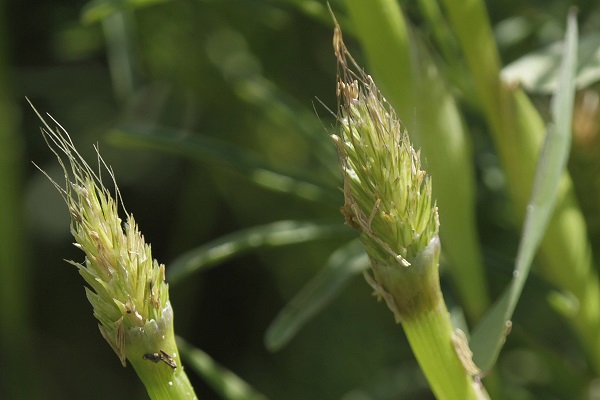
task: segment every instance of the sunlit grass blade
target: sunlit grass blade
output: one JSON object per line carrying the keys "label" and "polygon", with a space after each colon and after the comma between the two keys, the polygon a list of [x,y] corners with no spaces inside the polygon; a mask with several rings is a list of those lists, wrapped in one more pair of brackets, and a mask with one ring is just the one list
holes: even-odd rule
{"label": "sunlit grass blade", "polygon": [[307,200],[333,203],[340,201],[341,195],[337,189],[320,183],[318,177],[308,176],[298,172],[283,171],[272,167],[246,152],[224,142],[205,136],[186,136],[181,132],[163,128],[158,132],[154,130],[128,128],[126,129],[116,129],[110,132],[108,138],[112,143],[118,146],[151,149],[190,159],[194,161],[224,166],[234,170],[255,184],[273,191],[286,193]]}
{"label": "sunlit grass blade", "polygon": [[305,324],[335,298],[348,282],[352,278],[369,268],[369,261],[367,256],[358,240],[354,240],[335,251],[329,259],[325,267],[301,289],[291,301],[283,308],[269,327],[265,336],[266,347],[271,351],[276,351],[284,347]]}
{"label": "sunlit grass blade", "polygon": [[531,264],[549,223],[556,200],[559,184],[565,169],[570,149],[572,112],[575,86],[574,80],[576,67],[577,43],[577,25],[575,15],[571,14],[568,19],[559,84],[553,100],[552,109],[552,122],[548,127],[545,141],[539,159],[533,189],[527,211],[511,284],[473,334],[471,342],[475,363],[484,371],[492,368],[507,334],[511,318],[530,270]]}
{"label": "sunlit grass blade", "polygon": [[199,272],[229,259],[260,248],[276,247],[302,243],[319,240],[326,240],[331,238],[356,235],[353,231],[340,223],[315,222],[299,221],[279,221],[269,224],[250,228],[227,235],[183,254],[169,264],[167,271],[169,283],[174,284],[188,277],[192,274]]}
{"label": "sunlit grass blade", "polygon": [[177,337],[177,343],[181,356],[184,361],[194,372],[200,376],[225,400],[267,400],[267,397],[258,392],[237,375],[221,366],[217,363],[207,354],[201,350],[192,346],[180,337]]}
{"label": "sunlit grass blade", "polygon": [[[540,49],[535,50],[508,64],[502,71],[503,79],[508,82],[517,82],[529,92],[545,95],[555,92],[559,79],[561,52],[563,44],[562,40],[550,44]],[[600,38],[600,32],[592,31],[579,36],[577,74],[575,79],[577,88],[584,88],[589,87],[600,80]]]}

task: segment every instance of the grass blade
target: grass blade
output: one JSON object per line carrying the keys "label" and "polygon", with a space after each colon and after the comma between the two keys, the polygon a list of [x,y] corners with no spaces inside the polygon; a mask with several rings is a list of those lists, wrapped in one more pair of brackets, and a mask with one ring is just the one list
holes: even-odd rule
{"label": "grass blade", "polygon": [[177,345],[183,360],[217,392],[224,400],[267,400],[267,397],[258,392],[254,389],[237,375],[221,366],[217,363],[207,354],[201,350],[192,346],[180,337],[177,337]]}
{"label": "grass blade", "polygon": [[[555,91],[558,83],[560,71],[560,61],[563,44],[562,40],[548,45],[525,55],[503,68],[502,73],[503,79],[508,82],[517,82],[529,92],[542,95],[551,94]],[[580,88],[589,87],[600,80],[600,32],[590,32],[579,37],[577,74],[575,78],[576,86]]]}
{"label": "grass blade", "polygon": [[[321,108],[309,109],[292,96],[285,92],[274,82],[265,77],[260,71],[248,65],[249,60],[255,60],[257,56],[247,46],[239,45],[246,40],[241,37],[241,33],[230,30],[222,30],[211,35],[207,42],[207,54],[209,59],[221,72],[226,81],[241,100],[253,107],[276,126],[295,136],[301,136],[310,148],[311,157],[321,164],[319,175],[323,177],[332,179],[335,186],[339,181],[339,172],[336,161],[337,157],[336,150],[329,137],[325,132],[325,123],[317,118],[315,111]],[[323,10],[330,24],[331,19],[324,5],[320,3],[317,7]],[[236,51],[226,52],[222,50],[231,46],[235,47]],[[255,8],[256,4],[248,2],[243,5],[250,8]],[[331,117],[333,112],[325,108],[325,116]],[[301,0],[302,5],[313,8],[306,1]],[[248,60],[246,63],[238,60]]]}
{"label": "grass blade", "polygon": [[306,109],[292,97],[285,93],[272,82],[262,77],[255,77],[249,78],[240,73],[241,76],[232,83],[236,92],[243,100],[259,109],[271,121],[287,129],[293,128],[303,135],[311,147],[311,151],[321,164],[320,177],[333,179],[336,185],[339,181],[339,169],[336,162],[337,158],[336,151],[328,135],[324,133],[324,124],[318,119],[313,110]]}
{"label": "grass blade", "polygon": [[341,223],[306,222],[302,221],[280,221],[273,223],[254,227],[236,232],[225,236],[185,253],[172,262],[167,270],[169,282],[174,284],[188,277],[192,274],[213,266],[228,259],[256,249],[283,246],[356,234]]}
{"label": "grass blade", "polygon": [[300,291],[280,312],[268,328],[265,337],[266,347],[271,351],[276,351],[284,347],[305,324],[335,298],[349,280],[369,267],[369,261],[359,241],[353,240],[333,253],[324,268],[310,281]]}
{"label": "grass blade", "polygon": [[109,140],[117,146],[153,149],[183,157],[196,161],[222,165],[236,171],[257,185],[275,191],[291,194],[306,200],[326,202],[333,204],[339,203],[341,194],[335,188],[324,185],[300,173],[279,170],[272,167],[246,152],[224,142],[205,136],[185,136],[180,132],[163,128],[159,133],[142,129],[126,128],[128,129],[115,129],[109,133]]}
{"label": "grass blade", "polygon": [[559,184],[566,166],[570,148],[572,111],[574,95],[577,48],[577,25],[575,15],[571,13],[568,19],[559,84],[552,105],[552,114],[553,122],[549,125],[537,168],[533,189],[527,211],[511,284],[473,334],[471,342],[475,363],[484,371],[491,369],[497,357],[508,331],[509,323],[530,270],[531,264],[549,223],[556,200]]}

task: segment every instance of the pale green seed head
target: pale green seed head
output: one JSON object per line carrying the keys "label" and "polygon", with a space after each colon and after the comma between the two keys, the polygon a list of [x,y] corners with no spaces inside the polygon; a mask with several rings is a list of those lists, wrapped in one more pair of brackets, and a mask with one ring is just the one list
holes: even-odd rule
{"label": "pale green seed head", "polygon": [[[132,214],[128,213],[124,224],[119,216],[120,195],[112,173],[98,154],[98,160],[106,170],[115,184],[114,197],[104,185],[100,173],[94,172],[77,151],[66,131],[59,126],[54,130],[40,117],[46,126],[42,131],[49,146],[56,155],[65,175],[64,187],[51,180],[66,202],[71,218],[70,230],[76,241],[75,245],[85,253],[85,263],[68,261],[76,266],[87,283],[86,294],[92,306],[102,334],[125,365],[125,359],[135,353],[136,359],[141,357],[145,350],[139,345],[140,341],[131,338],[142,335],[149,338],[148,342],[165,348],[172,347],[162,342],[174,340],[172,330],[172,314],[165,277],[165,267],[152,258],[151,249],[138,229]],[[152,347],[151,351],[158,352],[159,348]],[[157,341],[151,338],[157,335]]]}
{"label": "pale green seed head", "polygon": [[344,45],[338,28],[333,42],[338,59],[339,73],[338,91],[340,136],[332,135],[339,151],[344,177],[345,204],[342,210],[348,223],[361,231],[364,245],[370,257],[379,263],[386,265],[397,263],[404,266],[410,265],[417,254],[426,247],[433,238],[437,236],[439,226],[437,209],[431,193],[431,180],[421,168],[420,155],[411,145],[407,132],[391,107],[382,96],[371,77],[359,70],[358,74],[350,70],[347,64],[347,57],[353,62]]}

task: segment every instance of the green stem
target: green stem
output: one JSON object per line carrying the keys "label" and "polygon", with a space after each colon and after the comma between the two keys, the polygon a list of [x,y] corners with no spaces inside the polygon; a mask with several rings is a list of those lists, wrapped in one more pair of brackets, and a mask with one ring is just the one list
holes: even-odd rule
{"label": "green stem", "polygon": [[146,322],[143,327],[130,327],[125,334],[127,358],[144,384],[151,399],[156,400],[180,400],[197,399],[193,388],[187,376],[181,363],[179,353],[175,339],[173,324],[173,314],[169,301],[163,311],[162,316],[158,321],[152,320]]}
{"label": "green stem", "polygon": [[[471,359],[466,336],[463,341],[454,329],[440,288],[438,268],[440,249],[439,240],[436,236],[411,262],[411,266],[404,268],[381,265],[372,261],[375,280],[368,279],[376,292],[381,295],[402,325],[414,354],[435,395],[438,400],[454,400],[487,399],[487,394],[484,388],[473,380],[472,375],[478,373]],[[459,358],[459,353],[466,356]]]}
{"label": "green stem", "polygon": [[402,325],[411,347],[420,366],[428,381],[433,392],[438,400],[465,400],[482,398],[483,393],[478,393],[480,389],[466,371],[458,357],[452,341],[453,328],[448,311],[441,297],[436,307],[428,311],[417,314],[413,318],[402,321]]}
{"label": "green stem", "polygon": [[141,358],[135,361],[130,360],[132,365],[143,383],[151,399],[156,400],[176,400],[197,399],[192,386],[183,368],[179,365],[174,369],[170,367],[167,363],[160,361],[155,363],[150,360]]}
{"label": "green stem", "polygon": [[457,54],[458,50],[456,40],[451,31],[441,9],[439,2],[435,0],[420,0],[416,3],[420,9],[423,16],[427,22],[427,27],[431,32],[440,52],[443,57],[446,64],[452,64],[445,66],[450,69],[453,70],[460,66],[455,62],[459,59]]}
{"label": "green stem", "polygon": [[474,81],[481,102],[488,115],[497,114],[499,109],[500,95],[499,97],[501,83],[499,74],[501,66],[500,58],[495,43],[493,34],[484,2],[479,0],[443,0],[452,27],[458,38]]}

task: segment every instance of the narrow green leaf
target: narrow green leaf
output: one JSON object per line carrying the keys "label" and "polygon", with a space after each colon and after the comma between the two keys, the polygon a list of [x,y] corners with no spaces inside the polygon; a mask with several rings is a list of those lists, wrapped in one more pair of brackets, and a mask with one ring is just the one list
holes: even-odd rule
{"label": "narrow green leaf", "polygon": [[269,327],[265,336],[265,345],[271,351],[276,351],[285,346],[304,325],[334,299],[345,286],[349,280],[369,267],[369,260],[362,246],[358,240],[353,240],[336,251],[332,254],[324,268],[304,286],[288,304],[283,308]]}
{"label": "narrow green leaf", "polygon": [[[561,55],[562,55],[563,41],[559,41],[527,54],[506,66],[502,71],[503,80],[510,82],[519,82],[527,91],[540,94],[550,94],[556,91],[559,80]],[[587,87],[600,80],[600,32],[591,32],[579,38],[578,55],[578,65],[575,80],[577,88]]]}
{"label": "narrow green leaf", "polygon": [[[301,136],[310,148],[310,156],[319,162],[319,175],[332,181],[335,186],[339,181],[339,168],[336,161],[337,155],[335,146],[325,131],[324,123],[318,119],[315,110],[308,108],[292,96],[281,89],[276,83],[264,76],[260,68],[255,68],[254,61],[257,57],[245,43],[239,32],[228,29],[223,29],[211,34],[206,44],[208,58],[221,72],[226,81],[241,100],[250,105],[275,125],[294,135]],[[320,14],[325,16],[331,25],[331,19],[324,4],[303,0],[283,0],[295,2],[294,7],[318,10]],[[246,1],[242,5],[249,9],[256,9],[256,1]],[[333,117],[335,113],[327,109],[326,117]]]}
{"label": "narrow green leaf", "polygon": [[325,240],[331,238],[355,235],[354,231],[340,223],[309,222],[303,221],[280,221],[273,223],[254,227],[236,232],[225,236],[189,251],[180,256],[171,263],[167,269],[167,273],[170,284],[174,284],[188,277],[192,274],[208,268],[229,259],[259,248],[277,247],[319,240]]}
{"label": "narrow green leaf", "polygon": [[[325,134],[322,122],[318,119],[313,110],[306,109],[293,98],[281,90],[272,82],[262,77],[249,77],[245,74],[241,74],[233,83],[236,93],[246,102],[258,108],[272,121],[283,127],[295,129],[301,133],[311,147],[311,151],[321,165],[320,176],[329,180],[334,180],[336,185],[339,181],[339,168],[336,161],[337,157],[336,150],[329,136]],[[226,65],[230,68],[231,62]]]}
{"label": "narrow green leaf", "polygon": [[183,360],[200,376],[225,400],[267,400],[267,397],[253,389],[248,383],[232,372],[226,369],[213,360],[210,356],[203,351],[194,347],[181,338],[177,336],[177,345]]}
{"label": "narrow green leaf", "polygon": [[257,185],[271,190],[290,194],[306,200],[317,201],[335,204],[340,202],[341,195],[337,189],[320,183],[318,177],[308,176],[299,172],[282,171],[272,167],[246,152],[224,142],[202,135],[190,136],[186,133],[162,128],[158,133],[155,129],[129,128],[110,131],[107,139],[117,146],[153,149],[201,162],[206,162],[227,167],[236,171]]}
{"label": "narrow green leaf", "polygon": [[475,362],[484,372],[492,368],[506,337],[512,316],[526,280],[535,254],[542,240],[552,214],[560,181],[565,170],[570,148],[572,111],[575,87],[575,78],[577,47],[577,25],[575,16],[572,12],[568,18],[559,83],[552,104],[552,122],[548,127],[545,140],[538,163],[532,192],[527,211],[511,284],[474,332],[471,342]]}

